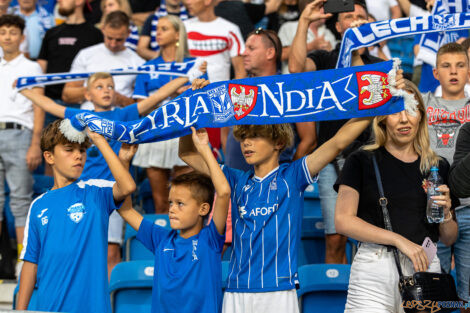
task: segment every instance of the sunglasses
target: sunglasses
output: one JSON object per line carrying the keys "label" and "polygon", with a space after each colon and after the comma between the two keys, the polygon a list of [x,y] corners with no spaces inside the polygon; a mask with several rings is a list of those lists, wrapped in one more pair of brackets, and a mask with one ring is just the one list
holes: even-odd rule
{"label": "sunglasses", "polygon": [[259,35],[263,35],[267,37],[273,45],[277,56],[280,58],[281,53],[282,52],[278,51],[278,45],[275,40],[271,37],[270,32],[269,32],[264,29],[260,27],[254,31],[254,34]]}

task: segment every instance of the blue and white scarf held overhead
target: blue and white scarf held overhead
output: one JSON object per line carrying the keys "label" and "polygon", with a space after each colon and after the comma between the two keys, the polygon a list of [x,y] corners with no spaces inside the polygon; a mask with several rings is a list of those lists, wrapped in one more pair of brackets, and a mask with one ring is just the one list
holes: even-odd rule
{"label": "blue and white scarf held overhead", "polygon": [[465,30],[470,28],[470,13],[456,13],[454,14],[438,15],[420,16],[382,21],[372,23],[364,24],[358,27],[348,29],[344,34],[336,67],[339,68],[349,67],[351,64],[351,52],[358,49],[371,46],[382,41],[397,37],[407,36],[417,34],[450,31],[456,31]]}
{"label": "blue and white scarf held overhead", "polygon": [[404,99],[396,95],[406,96],[414,98],[402,90],[398,91],[393,87],[397,66],[393,60],[360,67],[285,75],[251,78],[213,83],[200,90],[188,90],[140,120],[129,122],[113,121],[101,118],[92,113],[81,113],[63,122],[61,129],[68,138],[75,141],[85,140],[84,130],[87,126],[93,131],[112,139],[128,143],[143,143],[164,140],[189,134],[191,125],[197,128],[208,127],[221,127],[244,124],[270,124],[342,119],[390,114],[404,110]]}

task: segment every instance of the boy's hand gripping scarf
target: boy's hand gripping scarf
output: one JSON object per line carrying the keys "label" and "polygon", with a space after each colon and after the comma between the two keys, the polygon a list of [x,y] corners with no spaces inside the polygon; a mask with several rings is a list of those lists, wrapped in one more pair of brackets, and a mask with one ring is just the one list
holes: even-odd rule
{"label": "boy's hand gripping scarf", "polygon": [[[398,91],[394,88],[396,71],[399,61],[388,61],[371,65],[350,68],[285,75],[251,78],[213,83],[200,90],[189,90],[141,119],[133,122],[125,122],[113,121],[101,118],[92,113],[79,113],[70,120],[64,120],[61,126],[62,132],[71,140],[80,142],[85,139],[84,129],[88,127],[93,131],[114,140],[136,144],[164,140],[189,134],[191,125],[197,128],[208,127],[221,127],[244,124],[269,124],[344,119],[391,114],[404,110],[404,100],[399,95],[414,99],[402,90]],[[416,103],[409,101],[410,110],[414,110]]]}

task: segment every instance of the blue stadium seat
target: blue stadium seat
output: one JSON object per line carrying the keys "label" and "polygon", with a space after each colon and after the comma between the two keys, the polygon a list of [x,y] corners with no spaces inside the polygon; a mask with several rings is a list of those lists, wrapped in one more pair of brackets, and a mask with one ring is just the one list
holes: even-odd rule
{"label": "blue stadium seat", "polygon": [[156,211],[155,210],[150,184],[148,178],[145,178],[138,186],[138,200],[140,203],[143,209],[146,214],[152,214]]}
{"label": "blue stadium seat", "polygon": [[129,312],[136,313],[146,313],[150,312],[152,296],[152,289],[154,270],[154,262],[149,260],[150,261],[141,261],[121,262],[115,266],[111,274],[109,288],[111,299],[111,304],[113,309],[113,313],[125,313]]}
{"label": "blue stadium seat", "polygon": [[[124,243],[123,259],[126,261],[145,260],[154,260],[154,255],[141,243],[136,238],[137,233],[130,225],[126,223]],[[170,229],[170,224],[168,215],[164,214],[145,214],[144,218],[152,221],[156,224],[165,228]]]}
{"label": "blue stadium seat", "polygon": [[298,273],[299,273],[300,288],[298,291],[299,301],[302,313],[343,313],[345,306],[349,281],[350,269],[350,265],[322,264],[315,264],[313,265],[307,265],[299,267]]}
{"label": "blue stadium seat", "polygon": [[[298,266],[310,264],[319,264],[324,263],[325,259],[325,236],[323,232],[319,232],[318,234],[309,234],[309,236],[302,236],[300,242],[298,253]],[[354,256],[357,250],[357,242],[349,237],[346,244],[346,255],[348,263],[351,264]]]}
{"label": "blue stadium seat", "polygon": [[305,198],[304,201],[304,207],[303,216],[311,216],[322,217],[321,207],[320,200],[318,199],[309,198]]}
{"label": "blue stadium seat", "polygon": [[[36,286],[33,290],[28,307],[28,310],[36,310],[37,308],[37,289]],[[18,283],[15,288],[14,291],[13,296],[12,309],[14,310],[16,309],[17,295],[19,291],[19,280]]]}
{"label": "blue stadium seat", "polygon": [[54,178],[50,176],[44,175],[34,174],[33,177],[34,182],[33,187],[33,198],[34,198],[46,192],[51,189],[54,183]]}

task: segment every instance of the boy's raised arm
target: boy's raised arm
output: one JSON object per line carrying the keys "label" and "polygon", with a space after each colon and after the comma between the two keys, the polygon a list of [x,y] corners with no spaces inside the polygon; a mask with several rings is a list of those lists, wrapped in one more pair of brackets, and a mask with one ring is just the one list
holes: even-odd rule
{"label": "boy's raised arm", "polygon": [[42,94],[39,94],[30,89],[24,89],[20,91],[22,95],[30,100],[36,105],[45,111],[57,117],[61,118],[65,118],[65,107],[58,104],[48,97]]}
{"label": "boy's raised arm", "polygon": [[116,182],[113,187],[113,197],[116,202],[122,201],[136,189],[136,185],[132,177],[129,172],[121,162],[117,155],[114,152],[107,141],[104,137],[98,134],[91,131],[87,128],[88,135],[101,152],[109,167],[114,178]]}
{"label": "boy's raised arm", "polygon": [[[143,216],[132,207],[132,200],[129,195],[125,200],[121,208],[117,211],[126,222],[133,228],[134,228],[137,232],[143,219]],[[138,145],[130,145],[122,142],[121,148],[119,152],[119,158],[125,168],[129,170],[131,160],[137,151]]]}
{"label": "boy's raised arm", "polygon": [[207,132],[204,128],[196,131],[194,127],[192,127],[192,138],[195,146],[198,152],[206,164],[212,181],[216,191],[216,198],[213,209],[213,221],[220,235],[224,234],[230,199],[231,189],[229,184],[225,176],[215,158],[209,146],[209,138]]}
{"label": "boy's raised arm", "polygon": [[36,283],[37,271],[37,264],[26,261],[24,262],[21,273],[20,281],[20,285],[18,294],[17,307],[16,305],[17,310],[27,310],[30,300],[32,294]]}

